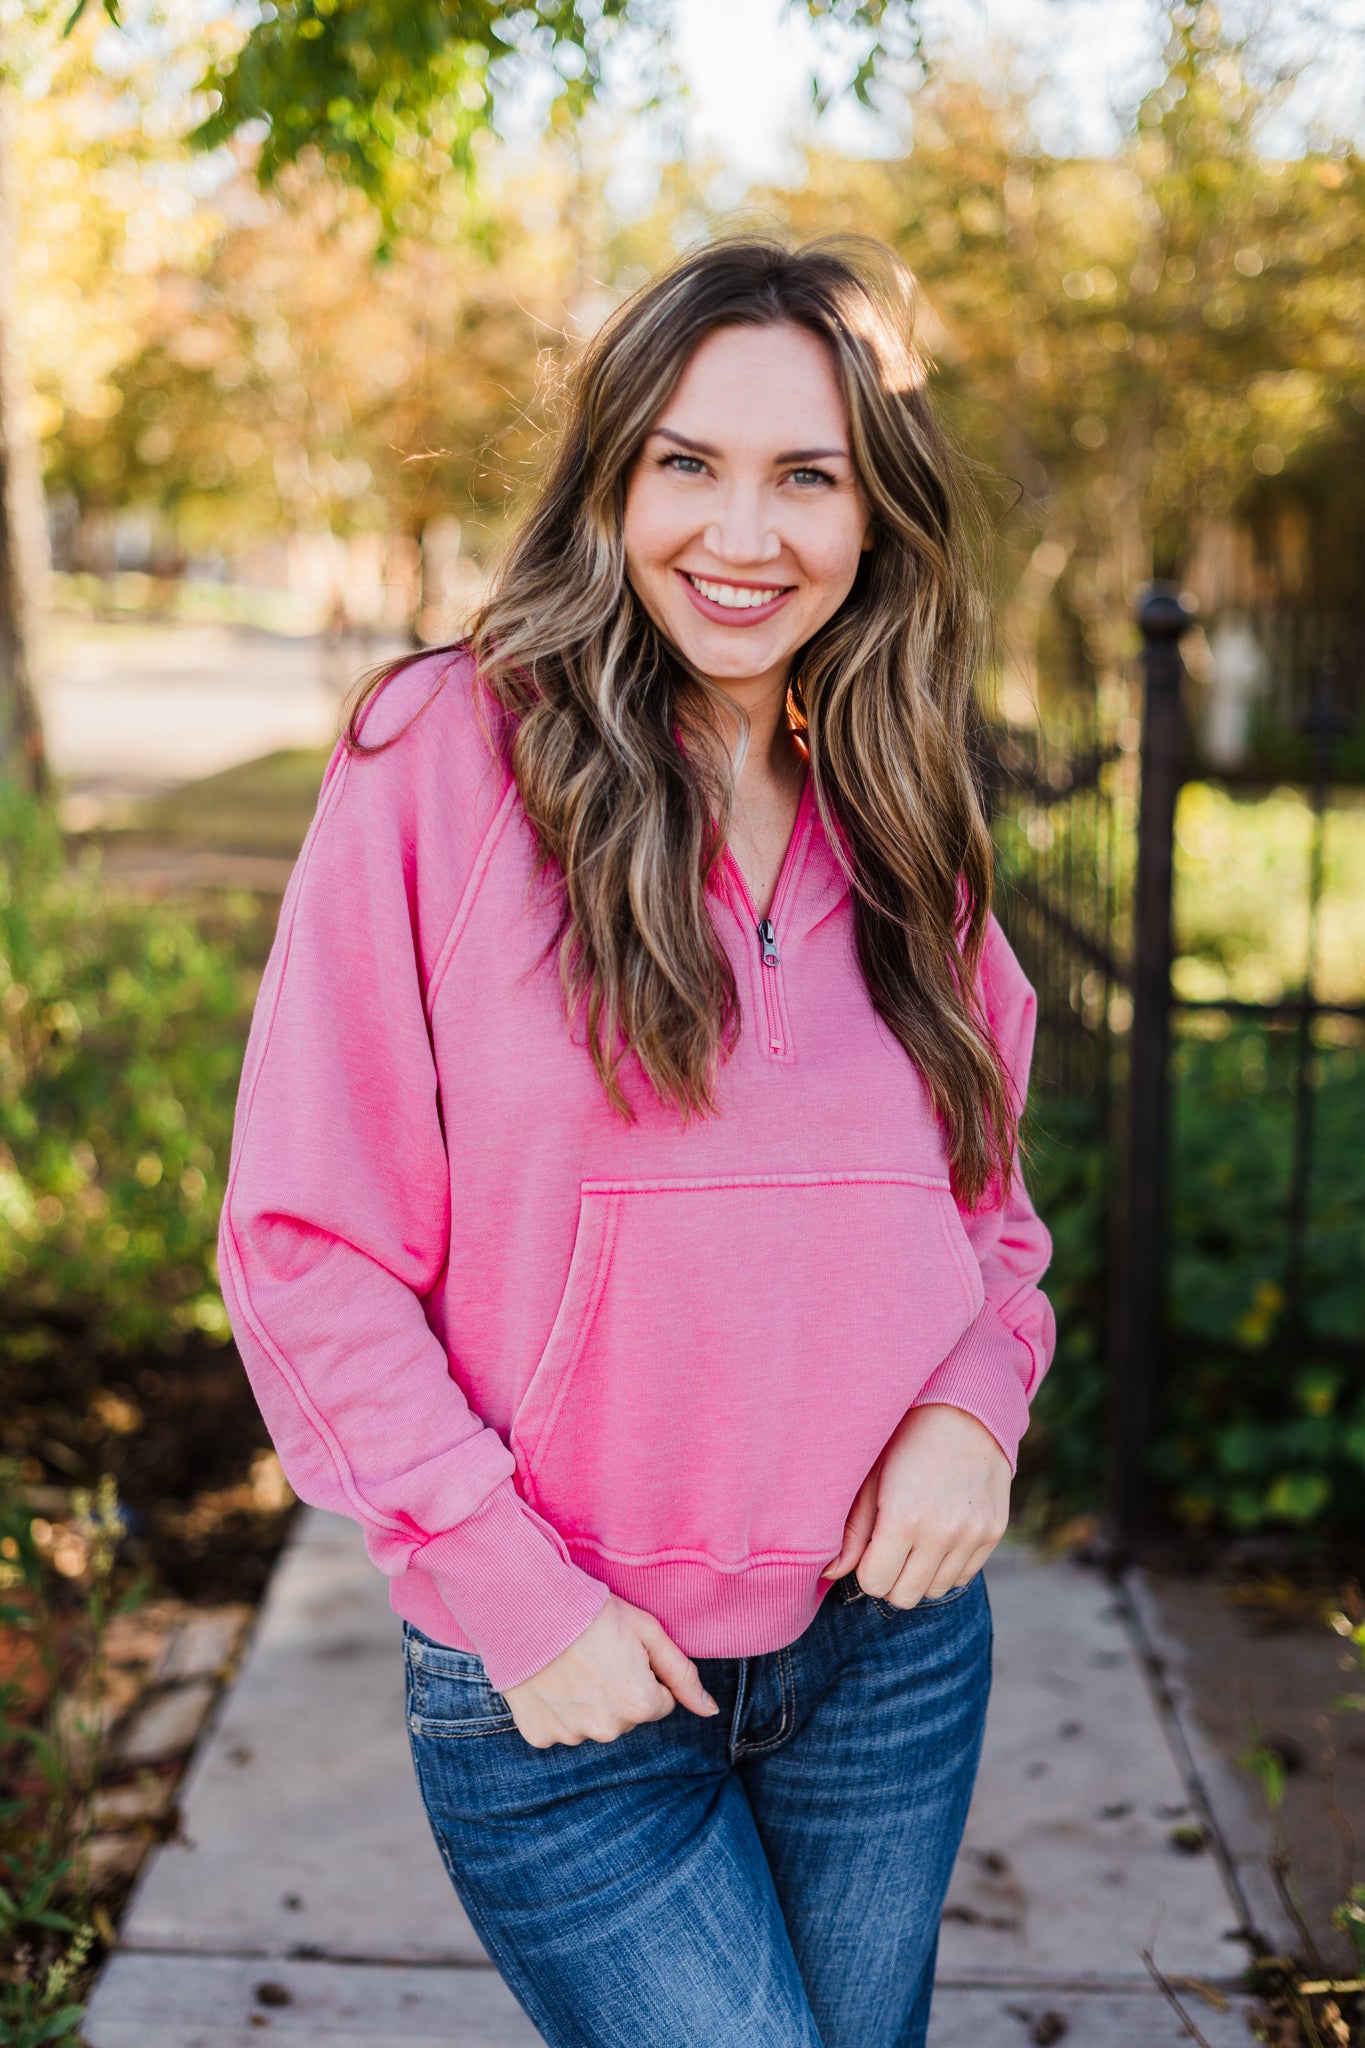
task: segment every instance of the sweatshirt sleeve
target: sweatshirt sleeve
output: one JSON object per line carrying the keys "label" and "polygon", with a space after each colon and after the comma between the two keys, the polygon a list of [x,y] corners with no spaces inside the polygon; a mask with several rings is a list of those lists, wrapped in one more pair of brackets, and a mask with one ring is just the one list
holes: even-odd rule
{"label": "sweatshirt sleeve", "polygon": [[[461,752],[482,751],[465,789],[453,788],[449,716],[434,703],[397,744],[368,758],[333,755],[314,822],[288,890],[247,1047],[220,1238],[220,1274],[235,1338],[290,1483],[304,1500],[358,1520],[373,1562],[391,1577],[413,1566],[427,1572],[497,1688],[515,1684],[544,1666],[590,1625],[608,1594],[572,1561],[556,1533],[522,1501],[512,1485],[513,1457],[500,1436],[471,1411],[426,1313],[448,1259],[450,1182],[424,1000],[427,975],[453,922],[503,789],[472,716]],[[379,718],[398,727],[432,690],[429,663],[393,681],[375,702]]]}
{"label": "sweatshirt sleeve", "polygon": [[[918,1394],[914,1406],[938,1403],[958,1407],[975,1416],[996,1438],[1014,1470],[1029,1417],[1029,1404],[1051,1360],[1055,1343],[1055,1321],[1050,1303],[1038,1285],[1050,1259],[1051,1241],[1031,1202],[1018,1169],[1008,1190],[974,1211],[961,1210],[962,1222],[981,1269],[985,1297],[982,1309]],[[1036,997],[996,921],[992,917],[981,969],[982,1005],[1003,1058],[1019,1110],[1025,1101],[1036,1017]]]}

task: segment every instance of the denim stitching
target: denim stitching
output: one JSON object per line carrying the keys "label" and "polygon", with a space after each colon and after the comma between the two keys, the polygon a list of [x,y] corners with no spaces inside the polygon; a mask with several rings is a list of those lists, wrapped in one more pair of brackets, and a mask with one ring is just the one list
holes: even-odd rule
{"label": "denim stitching", "polygon": [[430,1720],[417,1716],[410,1721],[411,1733],[422,1739],[445,1741],[454,1740],[476,1739],[513,1730],[516,1726],[513,1717],[509,1714],[477,1723],[467,1722],[458,1723]]}
{"label": "denim stitching", "polygon": [[747,1746],[742,1736],[736,1732],[741,1728],[748,1695],[750,1662],[747,1657],[739,1660],[739,1670],[734,1708],[732,1714],[732,1730],[729,1748],[731,1764],[736,1763],[746,1752]]}
{"label": "denim stitching", "polygon": [[426,1701],[424,1693],[417,1703],[417,1711],[409,1716],[409,1725],[414,1735],[435,1740],[473,1739],[514,1729],[516,1724],[510,1710],[505,1707],[480,1716],[469,1716],[459,1719],[428,1716],[424,1711]]}
{"label": "denim stitching", "polygon": [[760,1755],[775,1749],[787,1739],[794,1716],[795,1688],[791,1651],[789,1647],[777,1652],[781,1718],[778,1729],[773,1735],[760,1742],[746,1743],[741,1747],[740,1755]]}
{"label": "denim stitching", "polygon": [[452,1885],[474,1924],[479,1937],[496,1964],[510,1983],[512,1971],[499,1963],[499,1957],[504,1953],[496,1932],[485,1924],[480,1902],[472,1904],[458,1886],[454,1861],[443,1829],[434,1817],[435,1810],[428,1794],[427,1776],[423,1769],[420,1752],[414,1751],[414,1769],[423,1803],[441,1857]]}
{"label": "denim stitching", "polygon": [[920,1612],[932,1612],[954,1603],[970,1591],[977,1575],[961,1586],[952,1588],[945,1594],[933,1597],[925,1596],[912,1608],[898,1608],[878,1596],[866,1595],[872,1605],[885,1619],[893,1619]]}
{"label": "denim stitching", "polygon": [[[424,1646],[418,1638],[405,1634],[404,1646],[408,1671],[409,1689],[407,1718],[411,1734],[416,1737],[438,1740],[473,1739],[515,1728],[515,1720],[505,1702],[490,1713],[443,1719],[427,1714],[428,1688],[431,1677],[422,1654]],[[490,1702],[503,1699],[489,1684],[487,1689]]]}

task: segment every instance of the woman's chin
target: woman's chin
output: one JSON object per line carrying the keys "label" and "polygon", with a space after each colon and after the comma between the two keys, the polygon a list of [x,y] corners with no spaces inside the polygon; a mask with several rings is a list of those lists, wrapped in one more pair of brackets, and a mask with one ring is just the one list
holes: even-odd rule
{"label": "woman's chin", "polygon": [[708,627],[698,631],[693,624],[692,630],[676,630],[669,635],[690,666],[717,683],[755,682],[789,666],[796,649],[785,633],[779,638],[760,629]]}

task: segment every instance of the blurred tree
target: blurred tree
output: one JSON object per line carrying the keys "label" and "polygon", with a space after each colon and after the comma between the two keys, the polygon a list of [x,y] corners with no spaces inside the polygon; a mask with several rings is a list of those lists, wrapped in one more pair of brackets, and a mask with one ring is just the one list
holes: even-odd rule
{"label": "blurred tree", "polygon": [[15,250],[13,189],[16,175],[11,145],[11,90],[0,72],[0,777],[11,777],[36,793],[46,784],[42,732],[32,673],[30,617],[45,535],[41,491],[25,409],[22,360],[13,327]]}
{"label": "blurred tree", "polygon": [[535,436],[534,406],[542,350],[561,340],[569,311],[575,257],[563,181],[549,162],[527,187],[502,193],[471,234],[459,194],[434,181],[425,188],[422,234],[407,233],[376,260],[383,227],[368,200],[327,174],[314,156],[283,172],[266,194],[244,180],[219,197],[217,229],[194,268],[166,266],[143,322],[140,346],[120,375],[123,405],[91,445],[60,441],[51,474],[82,502],[153,504],[166,515],[185,551],[232,553],[276,533],[369,533],[402,540],[419,563],[423,534],[433,518],[450,515],[484,529],[500,522],[510,474]]}
{"label": "blurred tree", "polygon": [[[43,381],[50,489],[96,519],[102,508],[151,509],[180,554],[237,554],[269,535],[371,533],[398,540],[416,560],[432,518],[472,525],[476,546],[501,525],[509,493],[538,444],[540,402],[567,333],[600,317],[601,287],[583,288],[583,178],[565,150],[548,148],[522,176],[494,175],[475,215],[449,163],[418,179],[404,213],[409,225],[379,259],[383,223],[366,197],[327,173],[313,152],[262,193],[248,174],[221,188],[195,215],[195,234],[138,282],[134,334],[115,362],[115,321],[98,378]],[[609,223],[596,247],[601,274],[624,279],[654,267],[665,249],[666,225],[657,216],[631,226]],[[31,276],[30,332],[61,325],[88,257],[70,245]]]}
{"label": "blurred tree", "polygon": [[192,31],[139,44],[92,21],[70,37],[34,35],[23,80],[22,112],[13,137],[14,173],[26,197],[18,237],[14,310],[31,386],[29,400],[34,432],[43,447],[48,491],[58,502],[70,494],[96,519],[138,502],[116,450],[129,425],[124,385],[129,366],[145,347],[170,275],[190,279],[206,260],[221,226],[214,191],[232,166],[198,165],[200,193],[189,183],[185,136],[194,119],[192,88],[208,54],[203,36]]}
{"label": "blurred tree", "polygon": [[36,787],[43,781],[42,732],[33,690],[30,622],[46,561],[47,537],[35,443],[49,455],[59,433],[68,447],[93,447],[121,404],[117,370],[136,351],[155,273],[162,263],[191,261],[202,224],[186,168],[184,133],[196,116],[192,88],[227,29],[174,0],[159,0],[138,37],[101,35],[101,18],[64,35],[68,11],[45,0],[25,0],[5,15],[0,66],[0,303],[0,772]]}
{"label": "blurred tree", "polygon": [[765,198],[803,234],[840,224],[880,233],[904,254],[924,285],[924,329],[962,439],[1023,492],[1022,515],[1006,523],[1003,654],[1006,687],[1032,690],[1038,636],[1051,634],[1050,669],[1103,678],[1128,646],[1131,592],[1151,573],[1179,573],[1199,530],[1334,446],[1353,407],[1365,403],[1365,171],[1346,150],[1275,162],[1264,154],[1259,132],[1284,83],[1260,73],[1256,48],[1230,35],[1207,0],[1172,6],[1165,78],[1141,104],[1132,132],[1112,158],[1052,159],[1037,146],[1026,97],[988,79],[942,73],[914,101],[912,147],[901,161],[874,165],[814,157],[803,189]]}
{"label": "blurred tree", "polygon": [[[118,206],[118,191],[167,145],[178,147],[186,108],[201,116],[193,139],[206,150],[247,138],[260,182],[268,187],[293,167],[325,165],[365,193],[382,228],[373,255],[430,225],[426,196],[436,157],[448,215],[452,170],[470,203],[480,142],[490,136],[495,93],[521,93],[535,67],[555,82],[551,126],[568,130],[597,92],[606,51],[623,27],[637,32],[637,57],[651,51],[666,65],[665,0],[537,0],[530,6],[487,0],[295,0],[263,9],[242,41],[238,15],[207,23],[163,3],[138,10],[126,73],[172,58],[153,124],[143,118],[158,94],[130,90],[122,102],[142,131],[135,139],[112,105],[102,140],[117,162],[105,164],[92,222],[81,215],[70,226],[80,251],[28,234],[68,280],[84,272],[107,309],[107,275],[118,283],[156,270],[157,234],[145,230],[165,191],[124,217],[142,231],[140,259],[92,265],[85,260]],[[231,439],[216,451],[200,451],[187,478],[176,480],[163,454],[170,425],[153,417],[159,396],[142,392],[144,429],[136,439],[109,429],[124,399],[110,372],[133,351],[115,345],[92,380],[87,353],[74,365],[71,338],[88,339],[85,307],[42,374],[47,412],[60,408],[68,475],[86,503],[126,482],[128,447],[147,469],[163,468],[174,497],[216,488],[224,473],[254,471],[267,446],[234,401]],[[32,540],[43,532],[16,391],[21,371],[0,221],[0,760],[35,781],[41,774],[41,729],[30,681],[26,614],[35,581]],[[404,435],[402,466],[322,449],[319,478],[295,462],[293,482],[274,476],[285,499],[356,499],[385,468],[391,495],[415,519],[442,464],[427,383],[408,379],[400,417],[387,424]],[[58,104],[71,107],[72,65],[90,64],[96,11],[81,0],[61,20],[51,0],[28,0],[0,71],[8,77],[32,63],[40,46]],[[853,32],[862,52],[848,85],[864,98],[884,56],[913,46],[912,0],[796,0],[816,22]],[[350,392],[295,380],[295,406],[312,412],[324,445],[348,437]],[[187,347],[207,348],[205,321],[188,323],[199,339],[152,336],[191,379],[212,366],[187,360]],[[175,61],[198,37],[203,92],[194,96]],[[42,154],[42,182],[60,185],[71,156],[59,147]],[[383,411],[361,366],[362,404],[373,420]],[[125,19],[119,0],[103,0],[103,12],[114,25]],[[90,388],[73,406],[64,371]],[[380,355],[394,366],[403,352],[394,345]],[[0,201],[11,183],[0,158]],[[108,256],[126,259],[132,235]],[[54,47],[60,27],[70,51]]]}
{"label": "blurred tree", "polygon": [[[554,122],[572,126],[599,91],[608,54],[623,33],[631,34],[636,64],[655,71],[655,91],[668,90],[668,32],[673,0],[414,0],[282,0],[262,10],[236,57],[214,65],[202,81],[217,103],[195,139],[212,148],[253,122],[265,122],[258,172],[267,184],[311,147],[383,207],[395,167],[433,142],[461,169],[472,173],[478,138],[488,129],[497,99],[521,95],[533,70],[549,85]],[[787,0],[787,6],[858,49],[853,71],[835,84],[812,80],[817,98],[841,87],[865,101],[886,65],[902,63],[916,51],[915,0]]]}
{"label": "blurred tree", "polygon": [[[600,172],[581,130],[547,142],[532,173],[512,179],[503,150],[476,150],[481,176],[473,193],[434,107],[395,140],[378,205],[312,141],[258,190],[249,138],[197,166],[208,195],[193,198],[183,148],[205,64],[229,65],[228,26],[186,32],[174,56],[130,37],[126,76],[102,73],[79,32],[49,93],[27,103],[20,137],[26,318],[52,486],[88,509],[144,505],[164,512],[181,548],[229,553],[271,530],[387,531],[415,547],[433,514],[495,529],[511,482],[537,441],[538,388],[573,334],[595,324],[607,299],[710,224],[694,180],[677,167],[653,216],[627,228],[600,201]],[[763,196],[800,233],[862,226],[900,247],[924,283],[925,327],[963,441],[1025,494],[1001,547],[1004,686],[1011,703],[1031,700],[1041,647],[1049,674],[1102,680],[1127,648],[1129,593],[1155,567],[1178,568],[1202,525],[1307,476],[1365,410],[1365,186],[1355,157],[1326,151],[1282,164],[1265,158],[1258,126],[1281,88],[1202,0],[1175,0],[1166,75],[1112,158],[1052,159],[1037,144],[1027,97],[996,77],[940,74],[913,99],[913,147],[895,163],[813,157],[804,189]]]}

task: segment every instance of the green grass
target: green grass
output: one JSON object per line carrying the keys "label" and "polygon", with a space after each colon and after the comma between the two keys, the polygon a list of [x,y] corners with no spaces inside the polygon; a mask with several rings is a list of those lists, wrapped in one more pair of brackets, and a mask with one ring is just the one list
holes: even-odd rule
{"label": "green grass", "polygon": [[185,785],[136,807],[125,830],[189,847],[292,858],[297,853],[312,818],[321,778],[329,756],[329,749],[295,749],[279,751]]}
{"label": "green grass", "polygon": [[[1305,793],[1287,786],[1253,796],[1228,791],[1214,783],[1191,783],[1182,790],[1177,817],[1175,917],[1178,955],[1175,977],[1176,993],[1192,999],[1274,1000],[1300,986],[1305,968],[1312,815]],[[1365,804],[1359,791],[1336,790],[1326,820],[1323,885],[1315,981],[1320,999],[1353,1002],[1365,998]]]}

